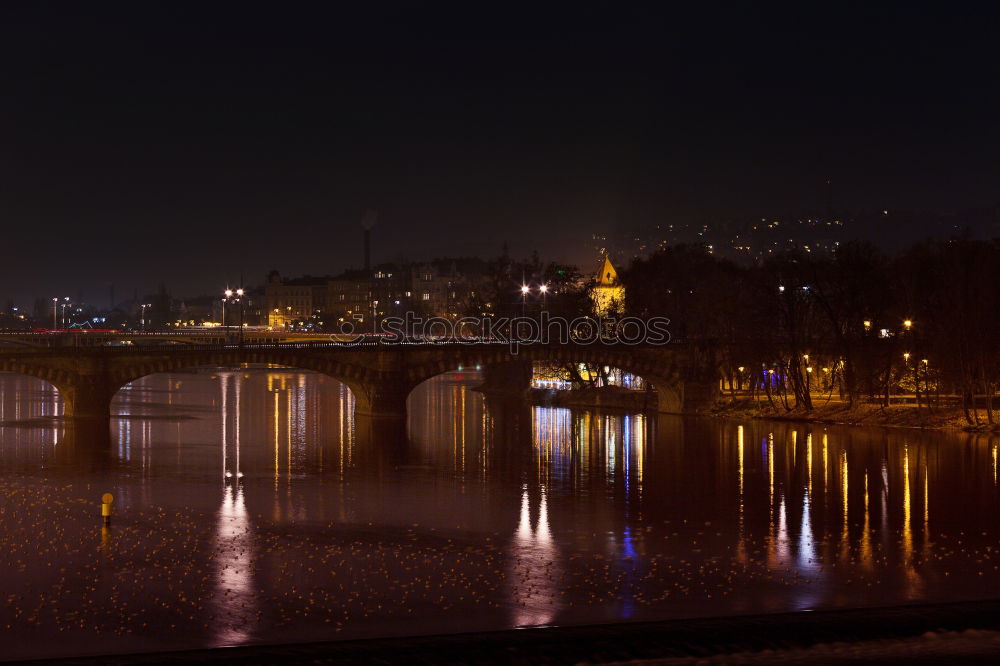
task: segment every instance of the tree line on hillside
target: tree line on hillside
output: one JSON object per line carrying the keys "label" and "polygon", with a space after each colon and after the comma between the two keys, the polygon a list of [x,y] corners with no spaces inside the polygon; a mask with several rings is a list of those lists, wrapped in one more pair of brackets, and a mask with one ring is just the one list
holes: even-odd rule
{"label": "tree line on hillside", "polygon": [[834,254],[821,256],[802,251],[786,252],[750,267],[717,258],[698,246],[677,246],[634,261],[621,277],[626,289],[622,312],[630,316],[669,316],[674,338],[717,341],[724,380],[732,390],[749,390],[779,408],[811,410],[818,395],[835,393],[853,406],[862,401],[888,403],[893,395],[907,394],[929,410],[944,395],[958,395],[969,424],[980,422],[976,406],[985,407],[985,420],[994,423],[993,397],[1000,374],[1000,350],[994,334],[1000,324],[997,284],[1000,277],[1000,242],[959,239],[923,242],[892,256],[865,242],[851,242],[841,245]]}

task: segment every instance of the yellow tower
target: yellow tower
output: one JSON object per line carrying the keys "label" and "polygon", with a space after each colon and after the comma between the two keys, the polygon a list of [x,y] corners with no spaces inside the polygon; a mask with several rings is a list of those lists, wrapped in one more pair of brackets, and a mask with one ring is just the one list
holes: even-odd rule
{"label": "yellow tower", "polygon": [[599,315],[605,315],[624,304],[624,286],[620,284],[617,272],[607,255],[605,255],[600,271],[595,275],[596,283],[592,293],[595,311]]}

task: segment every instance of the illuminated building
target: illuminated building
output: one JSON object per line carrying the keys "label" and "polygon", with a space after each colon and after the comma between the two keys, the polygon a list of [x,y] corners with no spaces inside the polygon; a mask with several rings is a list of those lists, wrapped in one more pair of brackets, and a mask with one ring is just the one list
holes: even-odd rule
{"label": "illuminated building", "polygon": [[469,300],[474,293],[474,284],[468,273],[460,271],[457,261],[439,260],[433,262],[413,266],[411,270],[411,284],[410,289],[415,310],[435,316],[454,318],[462,315],[468,306]]}
{"label": "illuminated building", "polygon": [[326,306],[327,284],[330,278],[307,276],[288,279],[282,278],[276,270],[269,273],[265,291],[265,302],[268,314],[267,325],[273,328],[287,328],[299,321],[307,320],[313,315],[324,310]]}
{"label": "illuminated building", "polygon": [[591,295],[596,313],[600,315],[605,315],[623,304],[625,292],[624,287],[619,281],[617,272],[606,254],[600,271],[595,277],[596,282]]}
{"label": "illuminated building", "polygon": [[[475,293],[475,279],[479,274],[474,260],[440,259],[422,264],[379,264],[371,270],[351,269],[334,276],[282,278],[277,271],[272,271],[265,287],[265,301],[268,314],[267,325],[273,328],[288,328],[314,324],[327,328],[336,326],[339,321],[351,321],[368,328],[373,316],[380,320],[385,317],[402,315],[409,310],[422,315],[455,318],[463,315],[470,299]],[[459,269],[469,269],[469,274]]]}

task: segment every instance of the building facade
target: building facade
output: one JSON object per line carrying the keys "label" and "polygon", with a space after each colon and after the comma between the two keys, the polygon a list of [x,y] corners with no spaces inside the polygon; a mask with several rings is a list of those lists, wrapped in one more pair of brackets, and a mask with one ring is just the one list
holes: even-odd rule
{"label": "building facade", "polygon": [[[473,262],[464,267],[462,260],[438,260],[419,264],[381,264],[370,270],[348,270],[336,276],[284,278],[275,270],[268,276],[264,298],[268,312],[267,325],[275,329],[316,327],[331,330],[340,329],[339,323],[353,322],[364,330],[378,331],[378,322],[389,316],[403,317],[409,311],[423,317],[435,316],[456,319],[464,315],[475,292],[478,277]],[[472,275],[462,272],[462,267],[471,270]]]}
{"label": "building facade", "polygon": [[291,328],[303,322],[319,321],[318,317],[323,313],[327,305],[328,283],[330,278],[306,276],[288,279],[282,278],[277,271],[273,271],[268,275],[264,297],[267,314],[267,326],[277,329]]}

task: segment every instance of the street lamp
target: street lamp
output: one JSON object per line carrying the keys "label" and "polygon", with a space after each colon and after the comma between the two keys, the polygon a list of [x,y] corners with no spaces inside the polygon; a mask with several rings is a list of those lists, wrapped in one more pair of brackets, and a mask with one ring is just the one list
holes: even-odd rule
{"label": "street lamp", "polygon": [[70,305],[69,301],[69,297],[64,297],[65,302],[60,304],[61,310],[61,319],[60,317],[61,324],[61,328],[65,329],[66,327],[65,308]]}
{"label": "street lamp", "polygon": [[521,287],[522,303],[522,317],[525,315],[526,301],[527,294],[530,292],[530,287],[524,283]]}
{"label": "street lamp", "polygon": [[228,288],[223,292],[225,297],[222,301],[222,320],[221,325],[225,328],[225,320],[226,306],[230,299],[234,298],[240,305],[240,335],[242,336],[244,314],[243,305],[244,288],[237,288],[235,291]]}
{"label": "street lamp", "polygon": [[226,307],[228,304],[229,299],[233,296],[233,290],[226,288],[224,291],[224,297],[222,300],[222,319],[221,324],[224,329],[225,327],[225,321]]}
{"label": "street lamp", "polygon": [[906,330],[910,330],[910,327],[911,329],[913,323],[912,320],[907,319],[903,321],[903,325]]}
{"label": "street lamp", "polygon": [[[924,380],[925,396],[929,409],[931,404],[929,376],[929,359],[922,359],[921,362],[924,367]],[[919,376],[917,372],[917,367],[915,364],[914,372],[915,376],[916,383],[919,391]]]}
{"label": "street lamp", "polygon": [[239,328],[240,344],[242,345],[243,338],[244,318],[244,289],[241,287],[236,289],[235,293],[240,307],[240,315]]}
{"label": "street lamp", "polygon": [[58,307],[58,297],[52,297],[53,305],[53,330],[58,329],[57,319]]}

